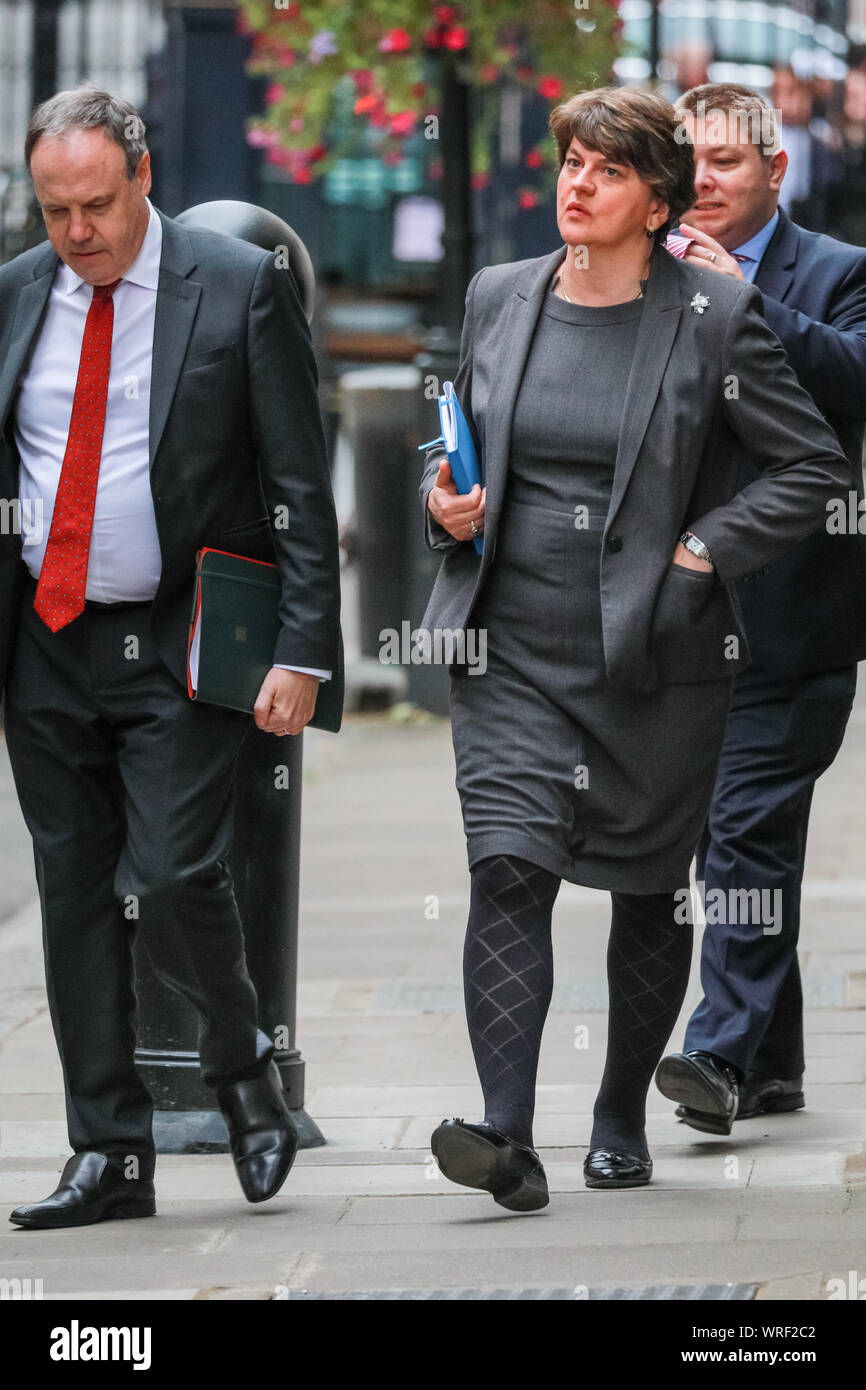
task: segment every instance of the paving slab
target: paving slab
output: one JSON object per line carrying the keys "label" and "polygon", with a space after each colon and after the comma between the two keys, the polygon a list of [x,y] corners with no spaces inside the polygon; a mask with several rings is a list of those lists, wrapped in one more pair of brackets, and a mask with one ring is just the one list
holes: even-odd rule
{"label": "paving slab", "polygon": [[[460,962],[469,888],[449,732],[443,720],[397,723],[386,716],[350,716],[339,739],[310,731],[306,744],[298,1038],[307,1066],[306,1107],[327,1136],[326,1148],[302,1152],[281,1195],[260,1208],[244,1203],[228,1155],[159,1158],[157,1218],[62,1232],[27,1232],[0,1225],[0,1277],[43,1277],[46,1297],[264,1301],[279,1288],[298,1292],[506,1288],[654,1288],[745,1283],[756,1287],[758,1300],[815,1301],[826,1298],[828,1281],[862,1268],[866,1243],[866,936],[866,875],[862,871],[861,788],[866,780],[866,707],[862,698],[849,731],[850,756],[839,759],[816,792],[803,911],[803,964],[808,1062],[805,1111],[736,1123],[730,1137],[703,1136],[676,1122],[671,1104],[653,1090],[648,1100],[648,1133],[656,1167],[653,1184],[632,1192],[588,1192],[581,1173],[604,1051],[607,1001],[603,961],[610,907],[607,895],[564,884],[554,916],[557,983],[540,1065],[536,1137],[550,1180],[551,1203],[543,1212],[521,1217],[445,1180],[430,1157],[430,1132],[445,1115],[477,1115],[480,1101],[462,1009]],[[0,1208],[43,1195],[53,1187],[66,1155],[61,1078],[44,997],[37,907],[21,873],[0,905]],[[30,852],[0,749],[0,855],[27,864]],[[691,982],[672,1048],[679,1045],[688,1012],[700,996],[697,929]],[[434,898],[439,916],[424,915]]]}

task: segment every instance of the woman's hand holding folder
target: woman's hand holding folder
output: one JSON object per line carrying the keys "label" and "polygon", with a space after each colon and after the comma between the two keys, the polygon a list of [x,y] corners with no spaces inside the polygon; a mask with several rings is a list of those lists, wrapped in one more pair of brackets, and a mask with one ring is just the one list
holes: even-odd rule
{"label": "woman's hand holding folder", "polygon": [[460,541],[471,540],[483,531],[486,495],[486,489],[477,484],[467,494],[460,494],[452,478],[451,468],[446,458],[440,463],[436,481],[428,496],[428,508],[435,521],[445,529],[451,536]]}

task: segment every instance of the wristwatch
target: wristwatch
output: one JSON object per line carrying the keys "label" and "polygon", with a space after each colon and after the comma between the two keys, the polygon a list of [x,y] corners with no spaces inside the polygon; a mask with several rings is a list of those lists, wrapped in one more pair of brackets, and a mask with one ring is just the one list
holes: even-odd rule
{"label": "wristwatch", "polygon": [[708,549],[699,539],[690,532],[686,531],[680,536],[680,543],[693,554],[707,562],[712,564],[712,558]]}

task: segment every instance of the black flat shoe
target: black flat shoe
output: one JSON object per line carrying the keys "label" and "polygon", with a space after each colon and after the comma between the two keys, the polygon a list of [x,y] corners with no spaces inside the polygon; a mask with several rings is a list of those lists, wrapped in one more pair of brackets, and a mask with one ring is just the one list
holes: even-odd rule
{"label": "black flat shoe", "polygon": [[588,1188],[599,1189],[627,1188],[645,1185],[650,1181],[653,1171],[653,1164],[650,1158],[644,1159],[634,1155],[603,1149],[590,1150],[584,1162],[584,1170],[585,1183]]}
{"label": "black flat shoe", "polygon": [[526,1212],[543,1208],[549,1201],[547,1182],[543,1167],[535,1150],[508,1138],[487,1122],[468,1123],[458,1118],[443,1121],[431,1135],[431,1150],[443,1174],[453,1182],[489,1192],[497,1203],[510,1211]]}
{"label": "black flat shoe", "polygon": [[222,1086],[215,1094],[229,1131],[230,1149],[239,1181],[247,1200],[252,1203],[262,1202],[277,1194],[291,1168],[298,1148],[299,1137],[285,1098],[278,1068],[272,1061],[263,1076]]}
{"label": "black flat shoe", "polygon": [[769,1078],[762,1078],[754,1074],[748,1074],[740,1087],[739,1104],[736,1119],[746,1119],[765,1114],[774,1114],[791,1112],[805,1106],[802,1076],[788,1080]]}
{"label": "black flat shoe", "polygon": [[126,1178],[122,1170],[111,1165],[107,1157],[101,1153],[89,1151],[73,1155],[64,1167],[58,1187],[50,1196],[40,1202],[16,1208],[8,1219],[21,1227],[35,1229],[58,1229],[93,1224],[106,1220],[129,1219],[155,1215],[156,1210],[154,1186],[151,1180]]}
{"label": "black flat shoe", "polygon": [[662,1059],[657,1069],[655,1079],[659,1091],[669,1099],[678,1102],[677,1116],[685,1123],[698,1131],[721,1135],[729,1135],[738,1112],[739,1096],[738,1074],[734,1067],[711,1053],[697,1050],[686,1054],[673,1054]]}

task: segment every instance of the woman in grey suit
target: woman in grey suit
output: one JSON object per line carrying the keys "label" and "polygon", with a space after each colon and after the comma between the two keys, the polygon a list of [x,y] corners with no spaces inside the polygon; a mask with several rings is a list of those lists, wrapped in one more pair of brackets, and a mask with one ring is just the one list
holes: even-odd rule
{"label": "woman in grey suit", "polygon": [[[827,501],[847,489],[848,464],[759,312],[760,295],[752,286],[675,259],[662,245],[668,228],[695,199],[693,153],[668,102],[643,90],[609,88],[582,93],[556,109],[550,119],[561,162],[556,209],[563,246],[547,257],[480,270],[469,286],[456,389],[475,440],[485,485],[458,497],[440,446],[429,449],[421,489],[428,545],[445,553],[422,626],[459,635],[470,626],[486,632],[486,669],[451,665],[451,725],[472,884],[463,970],[468,1024],[486,1107],[484,1122],[443,1121],[431,1141],[445,1176],[486,1191],[511,1211],[545,1206],[548,1186],[531,1138],[537,1059],[552,986],[551,913],[561,879],[611,891],[608,1050],[584,1172],[591,1187],[635,1186],[649,1181],[652,1169],[644,1128],[646,1091],[684,999],[691,956],[691,927],[681,894],[710,799],[733,677],[749,660],[732,584],[767,565],[823,523]],[[761,478],[739,491],[738,469],[747,455],[759,465]],[[481,558],[471,541],[483,531]]]}

